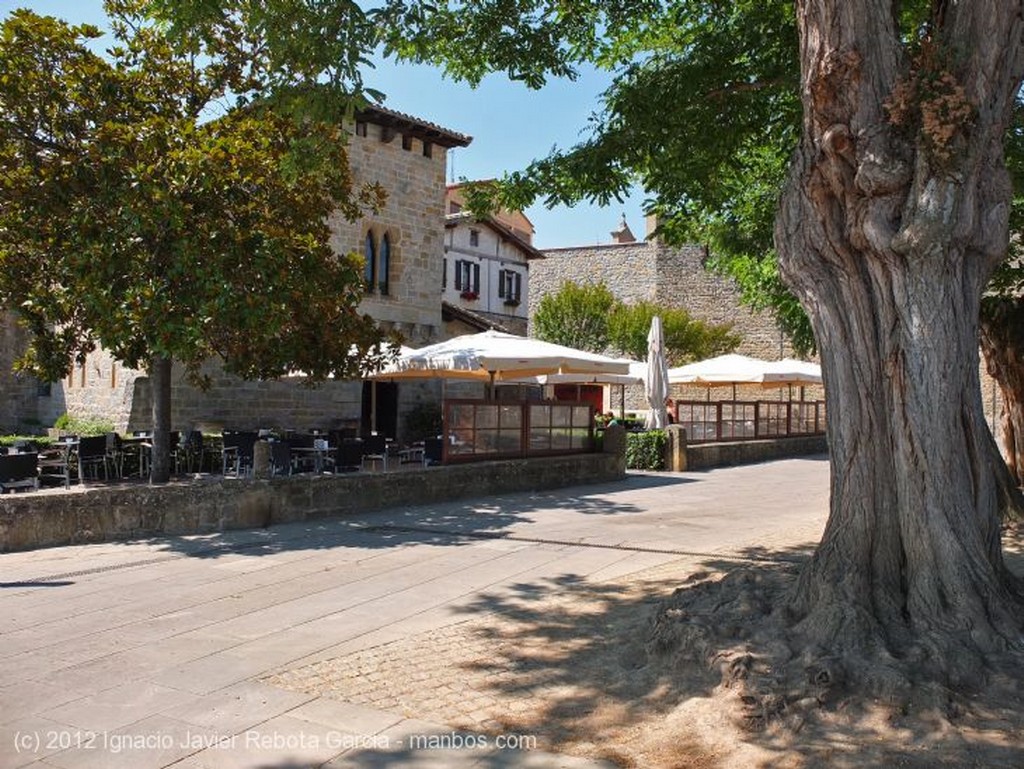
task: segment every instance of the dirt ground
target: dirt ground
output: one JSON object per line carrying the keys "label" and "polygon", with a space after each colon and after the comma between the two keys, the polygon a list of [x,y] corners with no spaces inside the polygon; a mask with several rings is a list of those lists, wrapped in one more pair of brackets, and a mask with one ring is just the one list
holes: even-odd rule
{"label": "dirt ground", "polygon": [[[717,579],[739,568],[786,573],[795,569],[814,547],[809,543],[783,551],[753,551],[715,562],[683,560],[607,583],[570,579],[517,585],[513,591],[479,597],[463,622],[369,650],[273,675],[266,680],[279,686],[363,704],[471,731],[536,735],[539,748],[580,756],[607,759],[623,767],[643,769],[736,768],[802,769],[812,767],[1024,767],[1024,707],[1018,695],[966,704],[954,714],[908,713],[880,703],[858,703],[857,707],[792,698],[778,717],[753,722],[741,687],[723,684],[722,671],[653,652],[650,643],[653,614],[682,582]],[[1010,568],[1024,574],[1024,527],[1008,530],[1004,542]]]}

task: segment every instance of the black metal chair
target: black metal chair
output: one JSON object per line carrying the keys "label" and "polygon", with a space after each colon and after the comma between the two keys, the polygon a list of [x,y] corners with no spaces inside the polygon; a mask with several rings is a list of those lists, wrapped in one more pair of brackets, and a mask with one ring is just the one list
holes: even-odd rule
{"label": "black metal chair", "polygon": [[443,438],[438,437],[426,438],[423,443],[423,467],[437,464],[441,464],[443,459]]}
{"label": "black metal chair", "polygon": [[123,478],[123,471],[125,455],[123,450],[120,436],[116,432],[112,432],[105,435],[106,443],[106,454],[109,465],[115,478]]}
{"label": "black metal chair", "polygon": [[27,489],[35,490],[39,488],[38,454],[26,452],[27,453],[11,453],[0,455],[0,494],[8,490]]}
{"label": "black metal chair", "polygon": [[335,469],[338,471],[356,471],[361,469],[363,454],[363,441],[356,438],[344,439],[338,444],[335,455]]}
{"label": "black metal chair", "polygon": [[70,488],[72,477],[78,470],[78,480],[81,480],[80,470],[77,462],[72,462],[73,456],[77,450],[79,439],[75,436],[64,436],[50,448],[39,453],[37,463],[40,481],[56,480],[62,482],[65,488]]}
{"label": "black metal chair", "polygon": [[300,434],[292,435],[286,439],[292,454],[292,458],[295,471],[300,472],[311,472],[315,470],[316,464],[316,458],[314,450],[315,436],[311,434]]}
{"label": "black metal chair", "polygon": [[378,461],[382,464],[383,470],[387,471],[387,446],[386,437],[382,435],[370,435],[363,439],[363,453],[360,464],[361,468],[369,460],[371,464],[372,469]]}
{"label": "black metal chair", "polygon": [[291,475],[293,468],[291,448],[287,441],[275,440],[270,443],[270,472],[271,476],[284,475]]}
{"label": "black metal chair", "polygon": [[256,432],[244,431],[224,431],[223,436],[222,461],[222,473],[227,476],[229,465],[237,478],[251,474],[253,467],[253,457],[254,447],[258,436]]}
{"label": "black metal chair", "polygon": [[179,444],[174,454],[176,473],[180,474],[183,465],[186,473],[201,472],[204,453],[203,438],[202,433],[198,430],[190,430],[185,434],[184,439],[180,440]]}
{"label": "black metal chair", "polygon": [[104,480],[109,480],[107,445],[107,435],[89,436],[80,438],[77,453],[77,457],[80,480],[84,481],[88,471],[92,470],[94,479],[99,480],[98,470],[102,467]]}

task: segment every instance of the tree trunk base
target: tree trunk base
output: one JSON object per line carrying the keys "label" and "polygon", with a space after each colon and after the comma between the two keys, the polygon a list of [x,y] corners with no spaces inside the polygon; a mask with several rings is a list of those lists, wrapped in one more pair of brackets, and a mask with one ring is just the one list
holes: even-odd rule
{"label": "tree trunk base", "polygon": [[1018,626],[1018,644],[1010,644],[1000,634],[932,630],[903,643],[898,653],[893,651],[893,629],[882,627],[874,616],[837,602],[817,606],[804,616],[797,616],[792,609],[794,595],[800,591],[801,566],[790,563],[743,568],[725,575],[697,574],[658,607],[646,644],[650,662],[676,669],[680,666],[705,666],[720,679],[720,686],[735,693],[739,725],[747,731],[779,730],[798,731],[817,713],[826,711],[854,719],[868,708],[883,707],[891,724],[902,718],[925,719],[952,724],[967,718],[983,719],[1013,703],[1019,703],[1024,692],[1020,671],[1024,669],[1024,639]]}

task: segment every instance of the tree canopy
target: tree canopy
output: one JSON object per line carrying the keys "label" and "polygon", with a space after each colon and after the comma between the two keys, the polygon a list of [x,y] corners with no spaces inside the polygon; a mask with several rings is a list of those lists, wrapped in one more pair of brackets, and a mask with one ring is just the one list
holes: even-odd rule
{"label": "tree canopy", "polygon": [[18,10],[8,16],[0,28],[0,229],[0,297],[32,332],[30,348],[17,365],[45,380],[57,380],[99,344],[125,365],[149,370],[154,360],[176,361],[201,385],[201,364],[217,356],[227,372],[248,378],[271,378],[301,368],[314,383],[329,376],[354,377],[381,358],[381,335],[372,319],[357,310],[363,296],[359,255],[335,255],[329,243],[328,217],[336,212],[352,220],[381,204],[384,192],[373,185],[356,189],[350,174],[339,112],[333,121],[289,118],[260,97],[271,69],[260,39],[236,24],[224,24],[175,41],[141,14],[143,5],[133,0],[113,0],[107,3],[115,43],[101,56],[89,47],[101,31]]}
{"label": "tree canopy", "polygon": [[[101,33],[17,10],[3,23],[0,53],[0,165],[6,182],[0,190],[0,297],[16,308],[33,333],[33,343],[22,365],[46,379],[58,379],[98,342],[126,365],[145,369],[153,355],[180,361],[196,377],[203,361],[219,355],[228,371],[246,377],[273,377],[299,367],[315,378],[358,373],[363,360],[351,352],[354,343],[364,354],[380,340],[372,322],[355,311],[362,297],[358,257],[336,257],[328,243],[327,215],[339,208],[350,218],[381,200],[379,189],[353,190],[339,125],[293,122],[256,103],[211,117],[209,111],[246,85],[256,55],[250,46],[217,50],[214,41],[190,52],[176,48],[154,27],[142,23],[131,3],[112,4],[116,42],[108,58],[94,54],[86,44]],[[199,66],[199,53],[211,58]]]}

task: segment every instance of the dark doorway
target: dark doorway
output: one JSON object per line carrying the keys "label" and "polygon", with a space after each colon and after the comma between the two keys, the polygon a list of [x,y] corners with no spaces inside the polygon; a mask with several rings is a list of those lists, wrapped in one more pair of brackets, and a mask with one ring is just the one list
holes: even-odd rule
{"label": "dark doorway", "polygon": [[[380,382],[364,381],[362,393],[361,435],[365,436],[370,434],[375,429],[378,434],[394,439],[397,434],[398,400],[398,384],[391,382]],[[373,419],[374,403],[376,420]]]}

